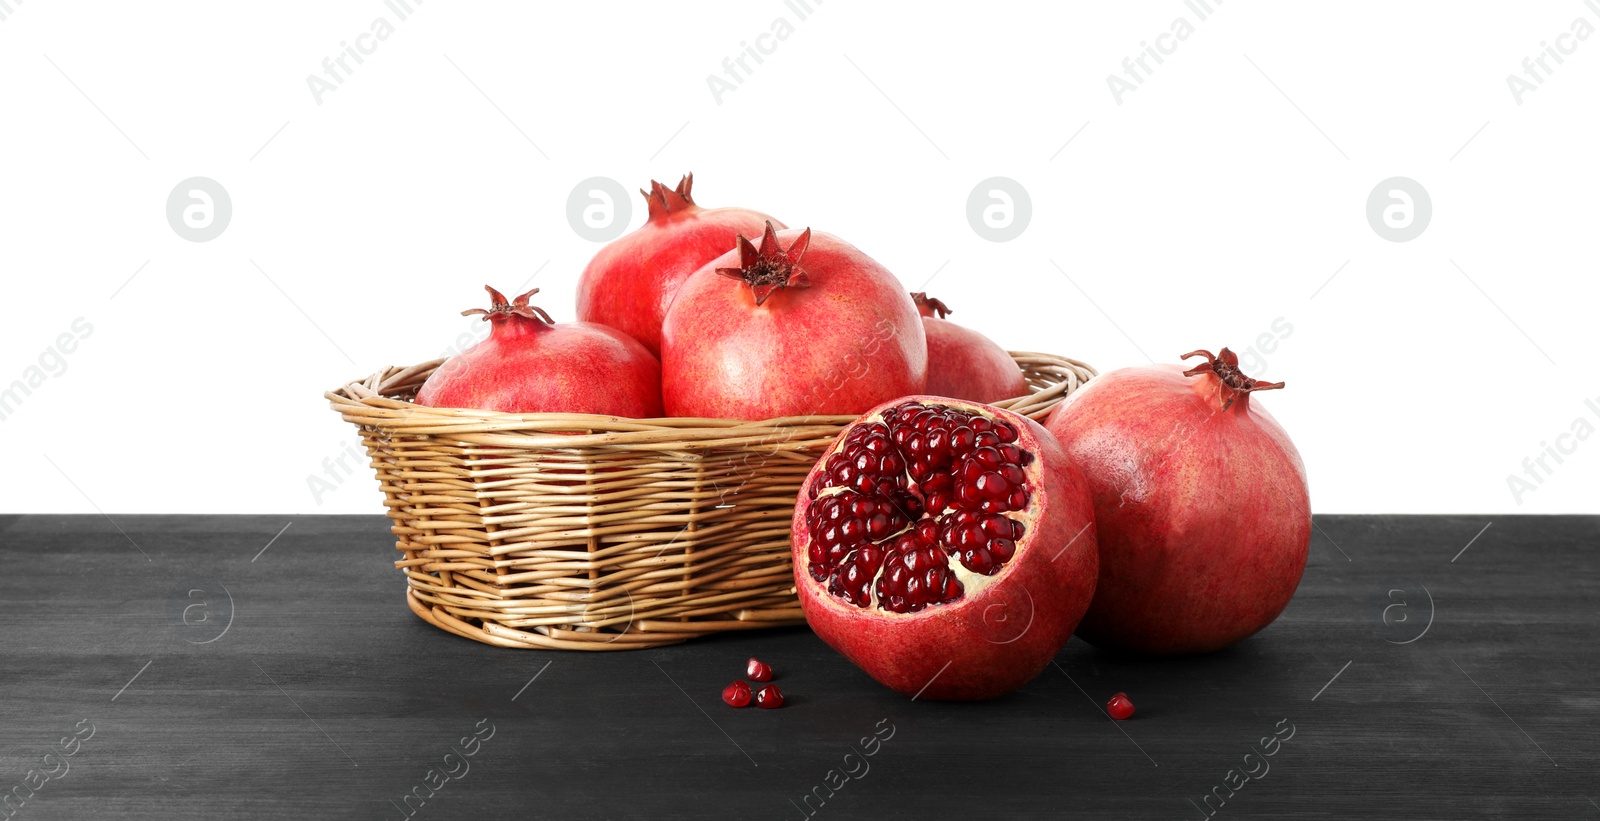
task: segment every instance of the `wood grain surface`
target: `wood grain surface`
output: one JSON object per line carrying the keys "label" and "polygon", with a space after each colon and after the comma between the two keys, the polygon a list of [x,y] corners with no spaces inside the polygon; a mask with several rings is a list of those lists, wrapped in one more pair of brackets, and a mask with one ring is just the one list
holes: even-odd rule
{"label": "wood grain surface", "polygon": [[[1299,594],[1277,623],[1237,647],[1211,656],[1160,660],[1115,657],[1073,639],[1041,677],[1010,696],[983,704],[916,703],[878,686],[802,628],[722,636],[673,647],[617,654],[500,650],[432,629],[408,612],[385,521],[378,517],[0,516],[0,797],[0,818],[584,818],[1164,818],[1600,818],[1600,611],[1600,517],[1321,516]],[[789,705],[777,711],[727,709],[717,697],[753,654],[774,665]],[[1100,708],[1114,691],[1127,691],[1139,713],[1116,724]]]}

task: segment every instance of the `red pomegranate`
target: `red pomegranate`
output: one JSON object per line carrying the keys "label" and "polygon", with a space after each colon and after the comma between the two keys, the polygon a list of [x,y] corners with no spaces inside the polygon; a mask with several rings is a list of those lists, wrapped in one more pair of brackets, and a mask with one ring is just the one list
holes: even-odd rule
{"label": "red pomegranate", "polygon": [[508,303],[501,293],[485,285],[492,298],[492,308],[463,310],[462,315],[481,314],[493,324],[489,337],[442,364],[420,387],[414,401],[423,406],[469,408],[515,413],[585,413],[637,418],[661,417],[660,368],[656,359],[638,342],[615,328],[583,322],[554,324],[546,312],[527,303],[536,288]]}
{"label": "red pomegranate", "polygon": [[1295,446],[1270,414],[1251,398],[1251,392],[1284,387],[1251,379],[1239,372],[1237,356],[1225,347],[1218,356],[1199,350],[1184,357],[1204,357],[1206,363],[1186,371],[1180,364],[1121,369],[1096,378],[1055,411],[1048,424],[1086,476],[1093,493],[1100,548],[1100,576],[1094,600],[1077,634],[1101,647],[1160,654],[1209,652],[1225,648],[1263,629],[1282,612],[1296,589],[1306,563],[1312,524],[1304,467]]}
{"label": "red pomegranate", "polygon": [[741,234],[737,249],[707,264],[683,284],[662,325],[663,400],[669,416],[762,419],[792,416],[856,414],[889,399],[922,392],[927,372],[927,346],[915,306],[893,275],[858,249],[829,234],[790,230],[779,233],[769,221],[759,250]]}
{"label": "red pomegranate", "polygon": [[1034,678],[1068,640],[1092,598],[1097,570],[1096,532],[1086,483],[1054,437],[1033,421],[1003,409],[939,397],[917,396],[876,407],[845,430],[809,474],[798,501],[792,527],[792,552],[797,592],[808,622],[819,636],[879,682],[905,695],[936,700],[977,700],[1003,695]]}
{"label": "red pomegranate", "polygon": [[652,180],[650,192],[641,191],[648,204],[649,217],[642,227],[604,246],[588,264],[582,274],[577,290],[577,316],[580,321],[600,323],[623,331],[643,343],[653,354],[660,355],[661,327],[666,311],[682,282],[704,264],[734,248],[738,234],[756,235],[772,217],[744,208],[705,209],[695,204],[691,196],[693,174],[684,176],[674,190]]}
{"label": "red pomegranate", "polygon": [[986,403],[1022,396],[1028,392],[1028,387],[1017,363],[1005,350],[981,333],[958,325],[943,318],[953,312],[946,304],[921,292],[911,294],[922,317],[928,345],[929,366],[926,393]]}

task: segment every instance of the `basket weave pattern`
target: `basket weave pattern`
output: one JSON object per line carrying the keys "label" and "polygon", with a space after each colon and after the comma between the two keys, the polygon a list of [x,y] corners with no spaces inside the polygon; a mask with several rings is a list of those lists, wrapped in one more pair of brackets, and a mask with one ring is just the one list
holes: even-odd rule
{"label": "basket weave pattern", "polygon": [[[346,421],[357,425],[379,480],[408,586],[407,603],[418,616],[443,629],[489,644],[515,648],[614,650],[667,645],[708,633],[803,623],[792,577],[789,533],[796,496],[813,463],[854,416],[811,416],[751,422],[702,419],[638,420],[579,414],[515,414],[415,406],[409,399],[443,359],[405,368],[391,368],[324,394]],[[1082,362],[1046,354],[1014,352],[1033,393],[997,404],[1038,420],[1096,373]]]}

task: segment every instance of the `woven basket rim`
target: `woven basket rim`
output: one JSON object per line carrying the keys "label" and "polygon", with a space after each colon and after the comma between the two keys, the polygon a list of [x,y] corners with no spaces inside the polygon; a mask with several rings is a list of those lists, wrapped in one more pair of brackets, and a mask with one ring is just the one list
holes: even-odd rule
{"label": "woven basket rim", "polygon": [[[819,415],[750,420],[681,417],[637,419],[603,415],[564,413],[507,413],[489,410],[425,407],[399,397],[408,397],[446,359],[440,358],[407,367],[392,366],[324,393],[331,406],[349,422],[412,435],[443,435],[482,445],[566,449],[602,446],[682,450],[774,444],[774,440],[802,443],[818,436],[832,436],[860,415]],[[1099,374],[1091,365],[1067,357],[1040,352],[1010,351],[1012,357],[1030,378],[1031,393],[991,404],[1038,419],[1052,410],[1057,400]]]}

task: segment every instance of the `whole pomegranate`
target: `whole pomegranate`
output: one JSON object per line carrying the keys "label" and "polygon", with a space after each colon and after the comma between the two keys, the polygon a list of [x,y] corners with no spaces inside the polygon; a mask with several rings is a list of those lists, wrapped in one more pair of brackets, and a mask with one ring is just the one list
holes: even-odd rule
{"label": "whole pomegranate", "polygon": [[1100,548],[1100,576],[1093,603],[1078,630],[1079,637],[1102,647],[1161,654],[1209,652],[1225,648],[1263,629],[1281,613],[1294,593],[1306,564],[1312,525],[1304,466],[1290,438],[1250,393],[1284,386],[1256,381],[1239,372],[1237,356],[1225,347],[1218,356],[1198,350],[1183,357],[1204,357],[1205,363],[1186,371],[1180,364],[1120,369],[1096,378],[1055,411],[1048,424],[1086,476],[1093,493]]}
{"label": "whole pomegranate", "polygon": [[958,325],[943,318],[953,312],[944,302],[917,291],[911,295],[921,315],[927,339],[929,364],[926,393],[986,403],[1022,396],[1029,391],[1018,364],[1005,350],[981,333]]}
{"label": "whole pomegranate", "polygon": [[684,282],[664,321],[662,353],[664,405],[670,416],[757,419],[792,416],[856,414],[889,399],[922,392],[927,374],[927,346],[915,305],[892,274],[858,249],[829,234],[790,230],[779,233],[769,221],[759,250],[741,234],[736,249],[709,263]]}
{"label": "whole pomegranate", "polygon": [[851,423],[812,469],[799,496],[792,526],[792,553],[798,596],[809,624],[821,638],[881,683],[905,695],[938,700],[977,700],[1005,694],[1034,678],[1068,640],[1092,598],[1098,568],[1092,502],[1084,480],[1054,437],[1033,421],[1003,409],[939,397],[916,396],[884,404]]}
{"label": "whole pomegranate", "polygon": [[650,192],[641,191],[647,200],[649,217],[642,227],[604,246],[585,267],[577,289],[577,316],[580,321],[597,322],[623,331],[638,340],[656,356],[660,353],[662,320],[681,283],[705,263],[729,251],[739,234],[756,235],[772,217],[744,208],[704,209],[692,200],[693,174],[688,174],[673,189],[652,180]]}
{"label": "whole pomegranate", "polygon": [[637,341],[614,328],[584,322],[554,324],[546,312],[527,303],[538,288],[523,294],[510,303],[495,288],[484,286],[492,298],[492,308],[463,310],[462,315],[482,314],[493,325],[489,337],[440,365],[419,388],[414,402],[423,406],[469,408],[515,413],[586,413],[638,418],[661,417],[659,362]]}

